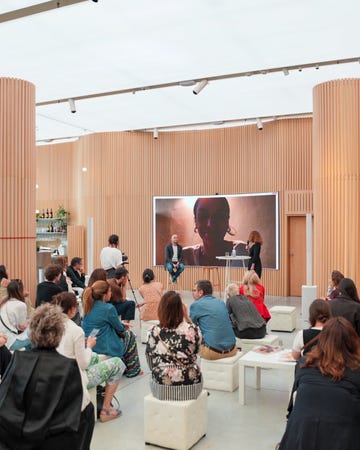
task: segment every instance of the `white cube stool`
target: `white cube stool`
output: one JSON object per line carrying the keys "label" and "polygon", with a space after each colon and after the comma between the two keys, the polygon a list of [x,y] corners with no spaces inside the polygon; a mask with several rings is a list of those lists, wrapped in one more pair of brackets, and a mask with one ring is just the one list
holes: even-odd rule
{"label": "white cube stool", "polygon": [[143,321],[141,320],[140,324],[141,330],[141,343],[146,343],[147,341],[147,337],[149,329],[153,326],[159,324],[159,321],[157,320]]}
{"label": "white cube stool", "polygon": [[278,345],[279,343],[279,336],[277,335],[267,334],[264,338],[258,339],[244,339],[236,338],[236,344],[238,348],[241,348],[242,352],[245,353],[251,350],[256,346],[267,345]]}
{"label": "white cube stool", "polygon": [[270,326],[271,330],[292,332],[296,327],[296,308],[289,306],[275,306],[270,309],[271,318],[270,322]]}
{"label": "white cube stool", "polygon": [[201,370],[203,377],[203,384],[204,388],[232,392],[238,388],[238,362],[243,352],[239,352],[234,356],[216,360],[211,360],[201,359]]}
{"label": "white cube stool", "polygon": [[176,450],[188,450],[206,434],[207,430],[207,391],[203,390],[199,397],[195,400],[183,401],[163,401],[156,399],[151,393],[144,398],[144,431],[145,443],[152,444]]}

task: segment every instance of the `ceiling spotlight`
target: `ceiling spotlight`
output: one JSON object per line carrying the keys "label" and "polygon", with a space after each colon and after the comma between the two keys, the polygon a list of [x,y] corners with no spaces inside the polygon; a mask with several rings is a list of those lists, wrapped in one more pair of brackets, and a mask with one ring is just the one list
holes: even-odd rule
{"label": "ceiling spotlight", "polygon": [[319,70],[319,66],[318,65],[314,67],[316,68],[314,69]]}
{"label": "ceiling spotlight", "polygon": [[158,139],[158,129],[155,128],[153,131],[153,137],[154,139]]}
{"label": "ceiling spotlight", "polygon": [[70,99],[68,100],[69,104],[71,113],[76,113],[76,108],[75,101],[72,99]]}
{"label": "ceiling spotlight", "polygon": [[283,69],[283,74],[286,76],[290,75],[289,74],[289,70],[286,68]]}
{"label": "ceiling spotlight", "polygon": [[82,171],[85,172],[87,172],[88,168],[87,170],[87,167],[82,167]]}
{"label": "ceiling spotlight", "polygon": [[300,66],[298,69],[299,72],[302,72],[302,68]]}
{"label": "ceiling spotlight", "polygon": [[208,80],[206,80],[204,79],[197,84],[193,90],[193,93],[194,95],[198,95],[206,86],[208,84]]}
{"label": "ceiling spotlight", "polygon": [[197,83],[193,80],[186,80],[184,81],[180,81],[179,84],[180,86],[185,87],[189,87],[194,85]]}
{"label": "ceiling spotlight", "polygon": [[263,130],[263,124],[261,120],[262,119],[257,118],[256,121],[257,127],[259,131]]}

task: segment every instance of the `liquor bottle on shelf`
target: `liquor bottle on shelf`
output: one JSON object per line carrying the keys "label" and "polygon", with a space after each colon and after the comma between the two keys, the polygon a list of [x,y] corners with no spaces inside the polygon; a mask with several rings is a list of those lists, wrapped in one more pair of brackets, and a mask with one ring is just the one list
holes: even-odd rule
{"label": "liquor bottle on shelf", "polygon": [[54,232],[53,222],[51,222],[50,225],[50,232]]}
{"label": "liquor bottle on shelf", "polygon": [[45,212],[43,207],[42,211],[41,218],[45,218]]}
{"label": "liquor bottle on shelf", "polygon": [[49,211],[47,207],[46,212],[46,218],[49,218]]}
{"label": "liquor bottle on shelf", "polygon": [[47,230],[47,232],[50,232],[50,225],[48,225]]}
{"label": "liquor bottle on shelf", "polygon": [[53,218],[53,211],[51,207],[50,212],[50,218]]}

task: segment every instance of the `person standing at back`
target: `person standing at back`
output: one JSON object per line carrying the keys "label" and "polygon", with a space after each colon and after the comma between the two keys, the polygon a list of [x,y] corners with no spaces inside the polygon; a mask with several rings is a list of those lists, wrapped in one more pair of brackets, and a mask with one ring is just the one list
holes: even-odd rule
{"label": "person standing at back", "polygon": [[254,270],[257,274],[259,278],[261,278],[262,270],[262,265],[260,257],[261,247],[263,243],[263,239],[258,231],[255,230],[250,232],[247,243],[247,249],[249,253],[250,258],[248,264],[248,270]]}
{"label": "person standing at back", "polygon": [[109,245],[101,250],[100,257],[101,267],[105,270],[107,274],[107,278],[114,278],[115,274],[115,270],[121,266],[123,262],[122,252],[118,249],[119,241],[119,235],[113,234],[109,236],[108,241]]}
{"label": "person standing at back", "polygon": [[193,291],[193,296],[196,301],[190,305],[190,317],[194,324],[199,325],[203,338],[203,344],[201,348],[200,355],[203,359],[215,360],[233,356],[237,353],[236,342],[234,333],[225,303],[212,295],[213,291],[212,285],[209,280],[200,280],[195,283]]}
{"label": "person standing at back", "polygon": [[177,279],[183,271],[185,267],[183,261],[183,253],[182,246],[178,244],[178,236],[175,234],[171,236],[171,243],[166,246],[165,251],[165,269],[169,272],[172,283],[177,283]]}

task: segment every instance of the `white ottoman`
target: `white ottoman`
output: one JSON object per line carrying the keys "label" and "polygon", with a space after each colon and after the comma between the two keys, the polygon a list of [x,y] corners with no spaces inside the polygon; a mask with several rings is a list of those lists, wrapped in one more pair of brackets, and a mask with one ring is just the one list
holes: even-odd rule
{"label": "white ottoman", "polygon": [[159,321],[157,320],[143,321],[141,320],[140,324],[141,328],[141,343],[146,343],[147,341],[148,330],[153,326],[159,324]]}
{"label": "white ottoman", "polygon": [[238,352],[235,356],[225,358],[217,360],[211,360],[201,359],[201,370],[203,377],[203,384],[204,388],[232,392],[238,388],[238,361],[242,355],[242,352]]}
{"label": "white ottoman", "polygon": [[292,332],[296,327],[296,308],[289,306],[275,306],[270,309],[271,318],[270,322],[270,326],[271,330]]}
{"label": "white ottoman", "polygon": [[145,443],[165,447],[169,449],[184,450],[188,450],[206,434],[207,430],[207,391],[203,390],[199,397],[195,400],[183,401],[161,401],[155,398],[150,394],[144,398],[144,431]]}
{"label": "white ottoman", "polygon": [[279,336],[277,335],[273,335],[269,334],[264,337],[265,338],[257,339],[244,339],[236,338],[236,346],[241,349],[243,353],[245,353],[251,350],[256,346],[269,345],[278,345],[279,343]]}

